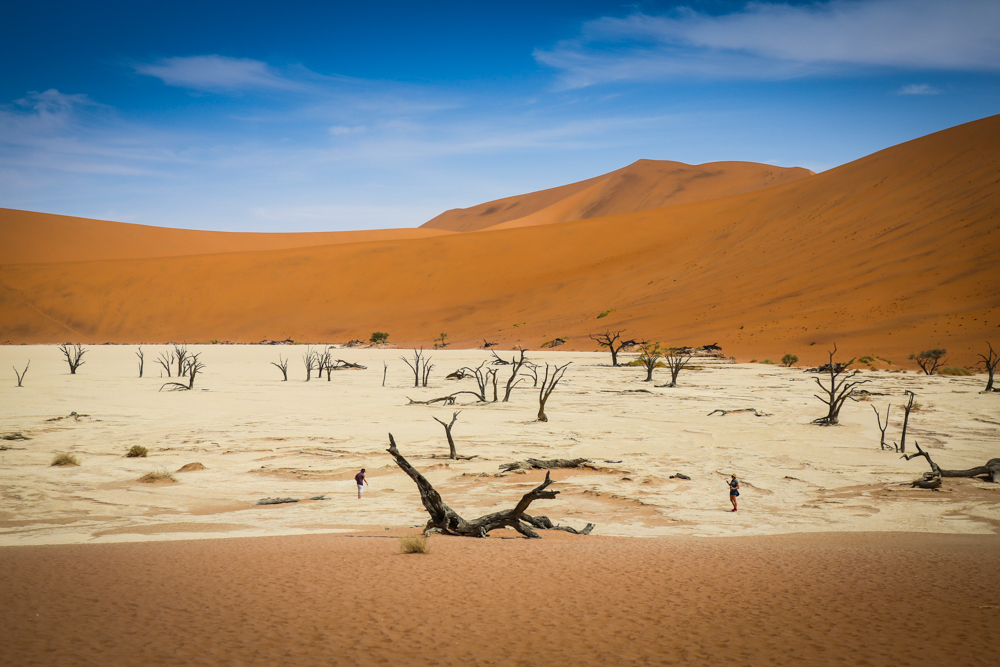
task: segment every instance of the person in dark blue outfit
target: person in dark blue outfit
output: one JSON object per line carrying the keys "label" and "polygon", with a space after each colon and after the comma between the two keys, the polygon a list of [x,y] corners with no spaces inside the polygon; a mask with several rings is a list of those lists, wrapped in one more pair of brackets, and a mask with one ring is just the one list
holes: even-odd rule
{"label": "person in dark blue outfit", "polygon": [[736,512],[738,503],[737,499],[740,494],[739,489],[740,484],[735,474],[733,474],[731,479],[728,483],[730,490],[730,499],[733,506],[732,512]]}

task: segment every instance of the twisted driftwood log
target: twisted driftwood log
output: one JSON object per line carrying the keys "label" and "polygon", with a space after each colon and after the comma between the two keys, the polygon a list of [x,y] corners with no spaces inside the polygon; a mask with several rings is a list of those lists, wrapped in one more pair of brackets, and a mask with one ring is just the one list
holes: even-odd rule
{"label": "twisted driftwood log", "polygon": [[486,537],[490,531],[508,526],[529,538],[541,537],[530,527],[541,529],[558,529],[577,534],[589,534],[595,526],[589,523],[582,531],[566,526],[555,525],[546,517],[532,517],[525,513],[532,502],[539,499],[554,499],[559,492],[547,489],[553,482],[547,472],[545,481],[539,486],[525,494],[513,509],[492,513],[470,521],[465,520],[445,503],[439,494],[420,472],[415,469],[399,452],[391,432],[389,438],[390,446],[387,451],[393,456],[397,464],[416,484],[420,493],[422,503],[430,517],[423,531],[424,535],[435,533],[459,536]]}
{"label": "twisted driftwood log", "polygon": [[911,483],[913,487],[929,489],[936,489],[941,486],[943,477],[971,478],[975,477],[986,476],[994,483],[1000,483],[1000,458],[990,459],[985,465],[963,470],[948,470],[942,469],[930,458],[929,453],[921,449],[919,444],[915,442],[917,453],[901,456],[908,461],[913,458],[924,457],[927,461],[931,468],[931,472],[924,473],[921,477]]}
{"label": "twisted driftwood log", "polygon": [[590,460],[585,458],[571,459],[562,459],[542,460],[530,458],[525,460],[511,463],[500,464],[499,468],[504,471],[539,469],[574,468],[584,467],[593,468],[597,467],[590,465]]}

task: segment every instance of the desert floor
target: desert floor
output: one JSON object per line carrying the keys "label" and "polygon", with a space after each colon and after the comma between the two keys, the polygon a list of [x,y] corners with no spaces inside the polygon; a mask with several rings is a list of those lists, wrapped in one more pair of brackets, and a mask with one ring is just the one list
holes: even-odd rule
{"label": "desert floor", "polygon": [[[980,465],[1000,450],[1000,395],[980,394],[984,379],[864,371],[871,401],[847,402],[837,428],[808,424],[823,413],[809,372],[756,364],[709,366],[682,372],[677,388],[653,388],[639,368],[612,368],[606,354],[531,352],[538,363],[573,363],[547,405],[548,423],[536,422],[537,391],[523,381],[509,402],[433,407],[407,404],[470,388],[471,381],[445,381],[447,372],[488,359],[482,350],[432,351],[431,387],[416,388],[399,350],[335,349],[334,356],[369,367],[306,383],[300,346],[192,346],[207,366],[192,391],[166,392],[154,359],[166,346],[145,346],[145,378],[138,379],[135,347],[92,346],[74,377],[52,346],[2,346],[0,367],[31,365],[21,389],[11,377],[0,386],[0,434],[28,437],[0,442],[0,632],[0,665],[269,665],[390,664],[478,665],[845,664],[857,665],[992,664],[1000,619],[991,584],[1000,565],[1000,487],[979,480],[949,479],[940,493],[908,488],[927,463],[880,450],[874,407],[893,405],[887,439],[899,440],[905,389],[917,393],[906,440],[920,442],[944,468]],[[415,486],[385,453],[388,432],[452,507],[468,518],[509,506],[544,477],[540,471],[497,476],[499,464],[525,458],[590,457],[597,469],[553,471],[559,498],[535,502],[531,512],[578,528],[598,524],[589,537],[545,530],[538,541],[502,529],[486,540],[432,536],[427,555],[402,555],[395,538],[416,533],[426,520]],[[448,420],[461,409],[454,431],[459,453],[477,458],[448,462],[444,430],[432,417]],[[726,474],[743,479],[740,512],[728,512]],[[366,466],[372,487],[358,501],[352,475]],[[139,477],[156,470],[172,472],[177,483],[141,483]],[[79,467],[49,467],[54,455],[74,453]],[[294,504],[255,506],[265,496],[304,499]],[[748,408],[767,414],[709,415],[712,410]],[[135,443],[149,448],[149,458],[124,458]],[[269,363],[289,357],[289,382]],[[499,367],[501,397],[509,368]],[[175,472],[197,461],[205,470]]]}
{"label": "desert floor", "polygon": [[[740,536],[826,531],[885,531],[995,534],[1000,526],[1000,486],[974,479],[948,479],[940,492],[912,489],[906,484],[929,468],[923,458],[905,462],[895,452],[881,451],[875,413],[893,405],[886,439],[899,440],[906,389],[915,392],[919,408],[910,415],[907,440],[919,442],[943,468],[970,468],[1000,454],[1000,394],[982,394],[983,376],[945,377],[875,371],[861,372],[870,401],[846,402],[839,427],[819,427],[808,422],[824,414],[811,373],[765,365],[728,365],[681,372],[677,388],[654,388],[668,380],[667,370],[657,369],[653,383],[643,383],[644,369],[611,367],[609,354],[533,352],[528,357],[542,363],[574,362],[547,404],[548,423],[536,422],[538,394],[530,378],[515,389],[510,402],[440,406],[408,405],[408,396],[421,401],[472,387],[472,380],[446,381],[446,373],[490,358],[481,350],[431,351],[433,369],[429,388],[413,388],[413,375],[399,357],[408,350],[333,349],[334,357],[366,365],[368,370],[335,372],[332,378],[304,382],[303,346],[191,346],[207,366],[190,392],[158,391],[165,380],[154,359],[166,346],[145,346],[145,377],[139,380],[134,346],[91,346],[77,375],[72,375],[53,346],[2,346],[0,368],[32,364],[20,389],[11,372],[0,388],[0,435],[20,433],[29,440],[0,440],[0,532],[0,546],[303,534],[422,526],[427,519],[415,486],[385,451],[390,431],[404,454],[466,519],[510,506],[545,476],[541,471],[498,476],[499,464],[527,458],[590,458],[598,469],[552,471],[559,498],[534,504],[531,511],[575,527],[596,523],[595,536]],[[448,452],[444,430],[432,417],[449,421],[454,410],[462,410],[453,429],[459,454],[476,456],[468,461],[441,460]],[[726,482],[729,472],[743,480],[740,512],[730,513]],[[140,483],[139,477],[156,470],[172,472],[178,483]],[[367,467],[370,487],[361,501],[356,498],[353,475]],[[75,454],[79,467],[49,467],[60,451]],[[267,497],[292,497],[303,502],[263,507],[253,503]],[[712,410],[749,408],[768,413],[760,418],[748,413],[707,416]],[[149,448],[149,458],[124,458],[135,443]],[[269,362],[290,358],[288,382]],[[510,368],[498,365],[500,398]],[[194,461],[206,470],[175,472]],[[673,473],[687,474],[692,480],[669,479]]]}

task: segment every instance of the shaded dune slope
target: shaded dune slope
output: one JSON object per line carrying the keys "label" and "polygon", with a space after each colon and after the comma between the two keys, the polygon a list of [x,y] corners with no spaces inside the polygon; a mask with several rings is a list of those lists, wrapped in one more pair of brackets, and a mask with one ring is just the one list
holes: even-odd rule
{"label": "shaded dune slope", "polygon": [[692,165],[672,161],[640,160],[628,166],[605,175],[561,187],[501,199],[464,209],[454,209],[444,212],[421,227],[463,232],[556,223],[640,211],[725,197],[794,181],[812,175],[811,171],[801,168],[784,168],[750,162],[720,162]]}
{"label": "shaded dune slope", "polygon": [[166,257],[259,250],[270,250],[354,242],[428,237],[448,233],[440,230],[400,229],[305,233],[234,233],[166,228],[0,208],[0,264],[43,263],[116,259]]}
{"label": "shaded dune slope", "polygon": [[[718,343],[742,361],[794,352],[806,362],[819,361],[835,341],[846,356],[877,353],[901,364],[907,353],[933,347],[948,347],[952,363],[972,364],[985,339],[999,340],[1000,298],[995,287],[1000,268],[1000,117],[992,117],[902,144],[816,176],[736,196],[586,220],[418,239],[379,241],[186,257],[0,266],[0,342],[224,340],[251,341],[269,338],[340,342],[388,330],[394,343],[427,345],[443,330],[457,347],[481,344],[482,339],[532,348],[561,335],[573,349],[595,349],[586,334],[606,328],[625,328],[639,336],[672,344]],[[613,308],[613,313],[597,321],[597,313]]]}

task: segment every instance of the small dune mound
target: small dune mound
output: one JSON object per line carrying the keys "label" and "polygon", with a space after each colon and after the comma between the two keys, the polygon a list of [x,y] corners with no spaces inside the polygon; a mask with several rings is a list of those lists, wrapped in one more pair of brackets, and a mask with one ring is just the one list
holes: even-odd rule
{"label": "small dune mound", "polygon": [[137,480],[143,483],[149,483],[153,484],[158,483],[175,483],[176,480],[172,474],[164,470],[159,470],[148,473]]}
{"label": "small dune mound", "polygon": [[126,454],[126,457],[130,458],[143,457],[147,457],[148,453],[148,449],[140,445],[133,445]]}
{"label": "small dune mound", "polygon": [[79,466],[79,461],[74,455],[67,453],[61,453],[55,457],[50,465],[53,466],[63,467],[74,466]]}
{"label": "small dune mound", "polygon": [[188,472],[208,469],[202,464],[198,462],[194,462],[186,464],[179,468],[177,472]]}

